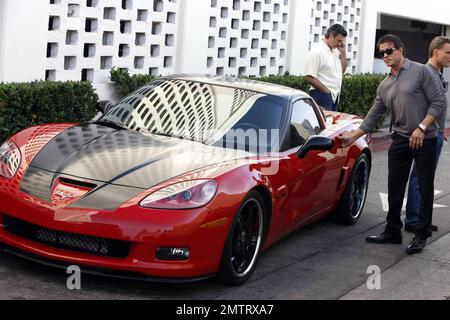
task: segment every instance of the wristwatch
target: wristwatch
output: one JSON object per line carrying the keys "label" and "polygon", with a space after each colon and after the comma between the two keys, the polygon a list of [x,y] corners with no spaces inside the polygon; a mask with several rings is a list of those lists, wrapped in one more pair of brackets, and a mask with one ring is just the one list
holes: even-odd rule
{"label": "wristwatch", "polygon": [[422,123],[420,123],[418,127],[421,131],[425,134],[427,130],[427,127]]}

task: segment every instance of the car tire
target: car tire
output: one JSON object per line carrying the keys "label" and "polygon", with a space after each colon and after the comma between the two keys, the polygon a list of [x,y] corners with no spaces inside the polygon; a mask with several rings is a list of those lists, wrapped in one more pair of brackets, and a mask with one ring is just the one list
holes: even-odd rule
{"label": "car tire", "polygon": [[363,211],[367,195],[370,172],[370,162],[368,156],[362,153],[355,163],[345,189],[336,209],[335,216],[338,222],[348,225],[353,225],[357,223],[360,218]]}
{"label": "car tire", "polygon": [[262,197],[257,191],[251,191],[244,200],[234,218],[224,246],[219,274],[219,279],[222,283],[233,286],[241,285],[249,279],[255,270],[257,261],[261,253],[264,240],[266,225],[266,208]]}

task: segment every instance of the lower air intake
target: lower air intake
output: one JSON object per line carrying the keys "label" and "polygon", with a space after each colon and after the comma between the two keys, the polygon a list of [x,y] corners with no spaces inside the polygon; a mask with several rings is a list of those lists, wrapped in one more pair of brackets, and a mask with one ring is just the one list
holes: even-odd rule
{"label": "lower air intake", "polygon": [[16,235],[53,247],[57,248],[109,257],[124,258],[129,255],[130,243],[125,241],[120,241],[97,237],[59,231],[50,229],[36,225],[5,215],[4,218],[4,222],[5,230]]}

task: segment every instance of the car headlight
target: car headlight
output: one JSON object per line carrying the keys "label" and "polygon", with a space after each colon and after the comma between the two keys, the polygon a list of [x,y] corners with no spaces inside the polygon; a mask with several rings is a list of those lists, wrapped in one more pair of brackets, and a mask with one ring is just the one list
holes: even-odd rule
{"label": "car headlight", "polygon": [[21,153],[19,149],[12,141],[8,140],[0,147],[0,176],[10,179],[16,174],[20,166],[21,162]]}
{"label": "car headlight", "polygon": [[172,185],[159,190],[150,195],[142,201],[140,205],[145,208],[166,209],[190,209],[202,207],[209,203],[215,195],[217,190],[217,182],[213,180],[193,180]]}

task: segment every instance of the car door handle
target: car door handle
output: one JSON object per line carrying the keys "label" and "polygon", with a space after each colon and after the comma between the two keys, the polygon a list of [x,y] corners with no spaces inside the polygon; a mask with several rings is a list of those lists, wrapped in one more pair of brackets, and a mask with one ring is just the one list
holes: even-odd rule
{"label": "car door handle", "polygon": [[279,199],[283,199],[287,197],[288,196],[288,192],[286,191],[284,191],[279,194]]}
{"label": "car door handle", "polygon": [[288,190],[286,186],[284,186],[280,187],[277,191],[277,196],[279,199],[283,199],[287,197],[288,195]]}

